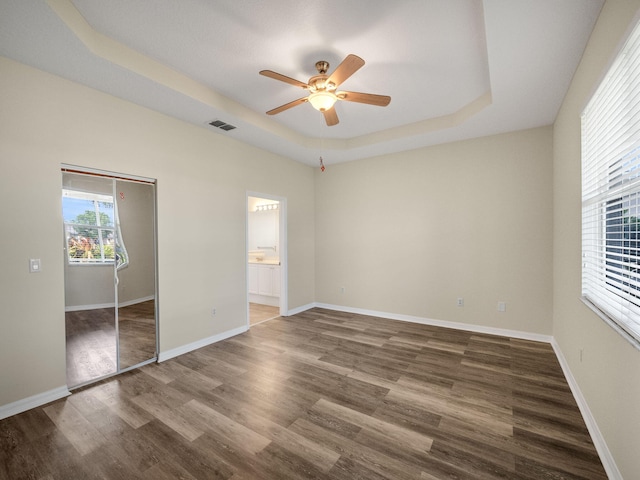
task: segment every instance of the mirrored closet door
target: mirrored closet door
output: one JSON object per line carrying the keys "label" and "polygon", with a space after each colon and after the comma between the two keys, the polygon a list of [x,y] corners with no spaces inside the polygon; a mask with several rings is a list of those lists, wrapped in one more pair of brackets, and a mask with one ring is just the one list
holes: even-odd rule
{"label": "mirrored closet door", "polygon": [[105,173],[83,172],[66,168],[62,174],[62,203],[64,231],[65,298],[66,345],[67,357],[67,385],[74,388],[155,360],[157,355],[156,235],[155,220],[155,182],[145,179],[115,177]]}

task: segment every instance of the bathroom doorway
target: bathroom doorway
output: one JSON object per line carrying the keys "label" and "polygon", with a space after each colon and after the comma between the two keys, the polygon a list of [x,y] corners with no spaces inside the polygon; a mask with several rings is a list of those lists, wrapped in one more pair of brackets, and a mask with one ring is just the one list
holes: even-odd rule
{"label": "bathroom doorway", "polygon": [[247,247],[247,293],[248,303],[247,314],[249,327],[286,314],[286,199],[269,195],[249,193],[247,197],[246,243]]}

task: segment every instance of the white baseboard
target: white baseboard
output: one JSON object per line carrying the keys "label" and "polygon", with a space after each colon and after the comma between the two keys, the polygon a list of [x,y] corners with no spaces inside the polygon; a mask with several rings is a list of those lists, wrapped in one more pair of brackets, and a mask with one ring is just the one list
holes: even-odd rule
{"label": "white baseboard", "polygon": [[248,327],[246,325],[216,335],[199,340],[195,342],[178,347],[164,352],[160,352],[158,356],[158,362],[162,362],[181,355],[188,353],[192,351],[243,333],[247,331]]}
{"label": "white baseboard", "polygon": [[622,476],[598,426],[580,389],[559,346],[553,337],[551,344],[558,359],[565,376],[587,427],[604,468],[610,480],[623,480]]}
{"label": "white baseboard", "polygon": [[155,295],[151,295],[149,296],[135,299],[127,301],[120,301],[118,306],[120,307],[124,307],[141,303],[155,299]]}
{"label": "white baseboard", "polygon": [[520,331],[503,329],[498,328],[432,319],[421,317],[355,308],[321,303],[317,303],[312,306],[332,310],[378,317],[383,318],[421,324],[474,332],[516,338],[525,340],[538,341],[547,343],[551,343],[553,336]]}
{"label": "white baseboard", "polygon": [[74,306],[65,306],[65,312],[81,311],[88,310],[102,309],[109,308],[114,308],[116,303],[105,303],[103,304],[80,305]]}
{"label": "white baseboard", "polygon": [[[112,302],[111,303],[97,304],[86,305],[68,306],[65,307],[65,312],[78,311],[99,309],[108,308],[114,308],[116,303]],[[119,307],[124,307],[152,300],[156,297],[152,295],[145,297],[131,300],[124,302],[119,302]]]}
{"label": "white baseboard", "polygon": [[0,407],[0,420],[29,410],[70,395],[71,394],[66,386],[65,386],[37,394]]}
{"label": "white baseboard", "polygon": [[289,316],[298,314],[315,307],[318,306],[314,303],[304,305],[287,311],[287,315],[285,316]]}

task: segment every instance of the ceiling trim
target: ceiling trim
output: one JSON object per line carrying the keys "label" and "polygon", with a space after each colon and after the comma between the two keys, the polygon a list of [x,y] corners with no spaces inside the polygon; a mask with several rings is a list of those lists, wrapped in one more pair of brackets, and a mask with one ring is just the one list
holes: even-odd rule
{"label": "ceiling trim", "polygon": [[325,148],[336,151],[346,151],[450,128],[461,124],[491,104],[492,100],[491,90],[451,114],[435,117],[369,134],[343,139],[315,138],[300,134],[252,110],[181,73],[95,30],[80,13],[70,0],[45,0],[49,6],[91,53],[99,57],[202,103],[230,114],[268,132],[310,149]]}
{"label": "ceiling trim", "polygon": [[305,137],[286,127],[273,122],[265,122],[262,116],[233,100],[218,93],[193,79],[114,40],[92,28],[72,3],[71,0],[46,0],[46,2],[55,13],[87,48],[90,52],[99,57],[200,102],[238,117],[250,122],[257,126],[302,145],[307,143]]}

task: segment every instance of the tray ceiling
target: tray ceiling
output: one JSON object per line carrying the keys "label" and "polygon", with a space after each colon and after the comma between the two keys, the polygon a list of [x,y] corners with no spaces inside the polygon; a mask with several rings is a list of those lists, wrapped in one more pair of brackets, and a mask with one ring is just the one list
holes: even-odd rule
{"label": "tray ceiling", "polygon": [[[34,0],[27,2],[15,0],[0,3],[0,54],[210,130],[314,166],[322,153],[326,165],[447,142],[553,124],[604,0],[411,0],[392,2],[376,0],[302,2],[298,1],[220,0],[153,0]],[[363,58],[367,63],[340,87],[345,90],[390,95],[393,99],[387,108],[339,101],[336,108],[341,123],[327,128],[321,114],[306,103],[272,117],[264,112],[306,95],[301,89],[258,75],[259,70],[270,69],[305,82],[316,73],[314,65],[319,59],[330,62],[330,73],[349,52]],[[215,119],[238,127],[227,132],[207,125]]]}

